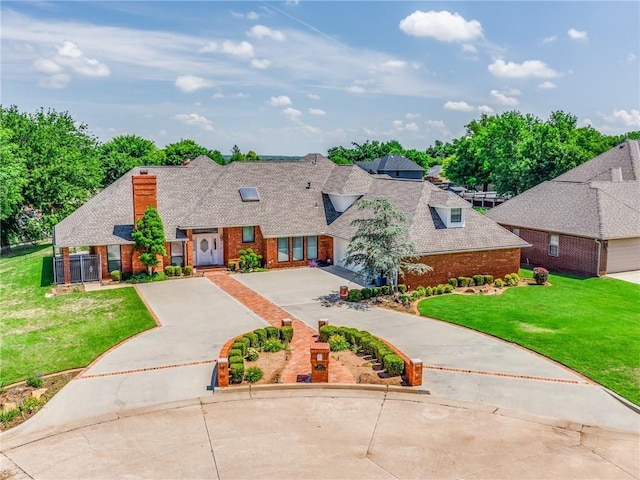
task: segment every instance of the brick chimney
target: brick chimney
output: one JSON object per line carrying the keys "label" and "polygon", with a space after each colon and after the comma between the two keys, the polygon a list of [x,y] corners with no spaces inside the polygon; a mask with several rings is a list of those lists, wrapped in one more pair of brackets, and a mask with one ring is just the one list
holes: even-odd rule
{"label": "brick chimney", "polygon": [[141,170],[139,175],[132,175],[134,226],[140,218],[142,218],[146,209],[150,206],[157,208],[157,180],[155,175],[149,175],[147,170]]}

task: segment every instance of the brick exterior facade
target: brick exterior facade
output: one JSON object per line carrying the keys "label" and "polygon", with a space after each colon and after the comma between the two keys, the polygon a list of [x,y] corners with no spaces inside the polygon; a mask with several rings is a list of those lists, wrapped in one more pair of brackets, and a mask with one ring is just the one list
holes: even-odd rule
{"label": "brick exterior facade", "polygon": [[258,226],[254,226],[254,242],[243,243],[242,238],[242,227],[235,227],[225,228],[222,230],[223,246],[223,261],[225,265],[228,265],[230,261],[238,262],[239,258],[239,251],[243,249],[251,248],[258,254],[263,256],[263,262],[265,253],[264,240],[261,230]]}
{"label": "brick exterior facade", "polygon": [[155,175],[141,174],[132,176],[133,195],[134,225],[142,218],[146,209],[150,206],[157,208],[157,179]]}
{"label": "brick exterior facade", "polygon": [[463,276],[470,277],[476,274],[492,275],[496,278],[503,278],[506,274],[518,272],[520,265],[520,248],[479,251],[423,256],[418,261],[429,265],[433,270],[423,275],[407,275],[398,281],[407,285],[412,289],[418,286],[433,286],[439,284],[446,284],[450,278]]}
{"label": "brick exterior facade", "polygon": [[[552,271],[565,272],[588,276],[597,276],[606,274],[607,256],[607,250],[599,245],[593,238],[588,238],[559,234],[558,256],[549,256],[548,249],[551,232],[519,228],[519,237],[533,245],[531,248],[522,249],[520,263],[534,267],[542,266]],[[600,272],[597,272],[598,253],[600,249]],[[513,230],[513,228],[505,225],[508,229]]]}
{"label": "brick exterior facade", "polygon": [[[282,268],[307,266],[309,262],[307,258],[307,253],[306,236],[303,251],[305,259],[298,261],[278,262],[277,238],[269,238],[264,240],[266,254],[263,258],[264,268]],[[318,260],[325,261],[333,256],[333,238],[328,236],[320,235],[318,238]],[[290,236],[289,241],[289,258],[292,259],[292,241]]]}

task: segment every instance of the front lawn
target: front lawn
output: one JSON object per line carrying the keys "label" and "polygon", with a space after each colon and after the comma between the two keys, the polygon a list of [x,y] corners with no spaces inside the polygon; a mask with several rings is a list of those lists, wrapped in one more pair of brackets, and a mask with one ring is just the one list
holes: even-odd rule
{"label": "front lawn", "polygon": [[[561,275],[550,275],[551,287],[531,286],[511,288],[499,296],[477,296],[450,295],[425,299],[418,306],[421,315],[447,321],[487,333],[518,344],[562,363],[616,392],[635,403],[640,405],[640,285],[608,278],[586,278]],[[531,270],[521,270],[521,276],[532,277]]]}
{"label": "front lawn", "polygon": [[154,321],[133,287],[86,293],[75,293],[46,298],[46,294],[50,292],[52,280],[51,244],[37,247],[31,247],[0,258],[0,360],[2,367],[0,382],[8,384],[24,379],[35,373],[47,374],[85,366],[111,347],[135,334],[155,326]]}

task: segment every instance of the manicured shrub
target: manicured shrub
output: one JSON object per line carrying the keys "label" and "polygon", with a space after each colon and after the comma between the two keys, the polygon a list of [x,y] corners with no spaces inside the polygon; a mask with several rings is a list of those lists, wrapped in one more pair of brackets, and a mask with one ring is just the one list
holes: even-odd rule
{"label": "manicured shrub", "polygon": [[175,266],[173,267],[174,271],[174,276],[178,277],[182,276],[182,267],[180,266]]}
{"label": "manicured shrub", "polygon": [[273,353],[281,351],[284,347],[282,343],[278,339],[274,338],[268,338],[265,342],[263,346],[263,351]]}
{"label": "manicured shrub", "polygon": [[238,364],[244,364],[244,358],[241,356],[232,356],[230,357],[229,358],[229,365]]}
{"label": "manicured shrub", "polygon": [[230,376],[230,383],[237,384],[242,383],[244,376],[244,364],[239,363],[230,364],[229,370]]}
{"label": "manicured shrub", "polygon": [[228,357],[229,358],[236,356],[238,356],[242,357],[243,355],[243,353],[241,349],[237,348],[233,348],[229,350]]}
{"label": "manicured shrub", "polygon": [[371,345],[375,340],[375,339],[371,334],[367,334],[360,337],[360,346],[365,353],[369,355],[373,354],[372,353]]}
{"label": "manicured shrub", "polygon": [[392,349],[385,343],[379,340],[373,343],[373,354],[377,360],[381,363],[386,355],[394,353]]}
{"label": "manicured shrub", "polygon": [[533,270],[533,276],[536,282],[536,284],[540,285],[544,285],[548,279],[549,273],[547,269],[543,267],[535,267]]}
{"label": "manicured shrub", "polygon": [[259,343],[259,336],[252,332],[244,335],[243,338],[245,338],[249,340],[249,346],[254,348],[258,348],[260,346]]}
{"label": "manicured shrub", "polygon": [[380,296],[382,292],[382,288],[380,287],[373,287],[372,290],[372,297],[376,297]]}
{"label": "manicured shrub", "polygon": [[26,385],[33,388],[42,388],[42,387],[44,383],[43,379],[40,376],[34,375],[30,376],[26,379]]}
{"label": "manicured shrub", "polygon": [[117,270],[113,270],[115,271],[110,272],[110,274],[112,281],[120,281],[121,279],[121,271]]}
{"label": "manicured shrub", "polygon": [[494,282],[494,286],[497,288],[501,288],[505,285],[504,284],[503,280],[498,278]]}
{"label": "manicured shrub", "polygon": [[472,278],[468,277],[458,277],[458,286],[461,287],[469,287],[474,285],[474,281]]}
{"label": "manicured shrub", "polygon": [[405,294],[401,294],[399,297],[400,302],[404,305],[406,305],[410,303],[410,296]]}
{"label": "manicured shrub", "polygon": [[401,375],[404,371],[404,362],[400,356],[394,353],[390,353],[392,354],[385,355],[382,363],[384,368],[388,375],[393,376],[397,376]]}
{"label": "manicured shrub", "polygon": [[403,294],[406,293],[407,290],[407,286],[404,284],[398,284],[395,288],[396,292]]}
{"label": "manicured shrub", "polygon": [[516,273],[513,273],[505,275],[504,280],[506,285],[509,286],[517,286],[520,280],[520,278]]}
{"label": "manicured shrub", "polygon": [[271,326],[266,326],[265,329],[267,337],[267,339],[279,339],[279,329],[275,327]]}
{"label": "manicured shrub", "polygon": [[330,336],[331,336],[337,333],[337,327],[330,325],[325,325],[320,328],[319,333],[319,338],[321,342],[327,342]]}
{"label": "manicured shrub", "polygon": [[241,272],[248,272],[260,267],[260,262],[262,258],[262,255],[256,254],[252,248],[247,248],[239,251],[239,261],[238,265]]}
{"label": "manicured shrub", "polygon": [[247,350],[247,352],[246,357],[247,361],[254,361],[258,360],[259,356],[259,352],[257,348],[251,347]]}
{"label": "manicured shrub", "polygon": [[448,281],[448,282],[453,288],[457,288],[458,286],[458,279],[456,278],[450,278]]}
{"label": "manicured shrub", "polygon": [[280,339],[285,343],[290,343],[292,340],[294,334],[293,327],[289,326],[285,326],[280,328]]}
{"label": "manicured shrub", "polygon": [[167,276],[163,273],[165,272],[155,272],[151,277],[151,282],[163,281],[167,279]]}
{"label": "manicured shrub", "polygon": [[423,286],[418,286],[415,290],[418,294],[419,297],[423,297],[426,296],[426,288]]}
{"label": "manicured shrub", "polygon": [[435,287],[434,295],[440,295],[444,293],[444,285],[440,284]]}
{"label": "manicured shrub", "polygon": [[190,276],[192,275],[193,267],[188,265],[184,267],[184,275],[186,276]]}
{"label": "manicured shrub", "polygon": [[422,297],[420,294],[421,293],[417,290],[413,290],[410,294],[410,297],[412,301],[416,300]]}
{"label": "manicured shrub", "polygon": [[362,291],[359,289],[351,289],[353,290],[349,290],[348,294],[347,301],[352,302],[358,302],[362,300]]}
{"label": "manicured shrub", "polygon": [[250,366],[252,367],[248,367],[244,375],[245,380],[249,382],[250,383],[254,383],[260,380],[263,376],[264,375],[262,369],[256,366]]}
{"label": "manicured shrub", "polygon": [[443,285],[443,293],[452,293],[454,288],[451,284],[447,284]]}
{"label": "manicured shrub", "polygon": [[232,344],[231,349],[239,349],[241,352],[241,354],[244,358],[244,354],[245,356],[248,346],[247,344],[238,340],[237,340]]}
{"label": "manicured shrub", "polygon": [[429,286],[425,288],[425,297],[428,297],[433,295],[433,288]]}
{"label": "manicured shrub", "polygon": [[231,260],[228,264],[228,270],[233,272],[236,271],[237,267],[237,266],[236,262],[232,261]]}
{"label": "manicured shrub", "polygon": [[257,335],[258,337],[259,346],[262,346],[267,338],[267,334],[265,329],[264,328],[254,329],[253,333]]}
{"label": "manicured shrub", "polygon": [[484,279],[484,284],[490,285],[493,281],[494,279],[492,275],[483,275]]}
{"label": "manicured shrub", "polygon": [[477,286],[482,286],[484,283],[484,276],[482,275],[474,275],[473,278],[474,284]]}
{"label": "manicured shrub", "polygon": [[329,346],[331,351],[341,351],[349,349],[349,344],[343,335],[337,334],[333,334],[328,340]]}
{"label": "manicured shrub", "polygon": [[372,294],[372,292],[371,288],[366,287],[361,290],[362,298],[366,300],[367,299],[371,298]]}
{"label": "manicured shrub", "polygon": [[170,265],[164,268],[164,272],[167,277],[173,277],[174,275],[174,267]]}
{"label": "manicured shrub", "polygon": [[389,285],[385,285],[381,287],[382,291],[382,295],[389,295],[391,292],[390,286]]}

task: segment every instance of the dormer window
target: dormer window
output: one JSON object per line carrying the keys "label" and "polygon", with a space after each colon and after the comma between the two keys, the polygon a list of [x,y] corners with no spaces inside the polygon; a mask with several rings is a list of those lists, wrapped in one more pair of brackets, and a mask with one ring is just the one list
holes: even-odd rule
{"label": "dormer window", "polygon": [[462,221],[462,209],[460,208],[452,208],[451,211],[451,223],[461,223]]}

